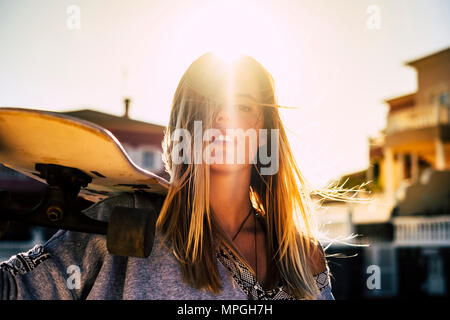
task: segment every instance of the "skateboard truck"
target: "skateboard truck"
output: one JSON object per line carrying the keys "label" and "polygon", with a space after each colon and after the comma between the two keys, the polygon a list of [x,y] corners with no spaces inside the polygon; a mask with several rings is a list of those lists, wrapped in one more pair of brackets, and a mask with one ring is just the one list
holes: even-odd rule
{"label": "skateboard truck", "polygon": [[107,248],[111,254],[144,258],[150,254],[153,243],[157,214],[151,209],[140,209],[124,207],[117,207],[112,211],[109,222],[96,220],[84,215],[75,203],[81,188],[86,186],[92,181],[92,177],[78,169],[51,164],[36,164],[35,168],[39,173],[39,177],[46,180],[48,186],[41,202],[31,209],[27,210],[14,209],[7,206],[0,216],[0,220],[13,221],[19,221],[24,223],[54,228],[105,235],[107,236]]}

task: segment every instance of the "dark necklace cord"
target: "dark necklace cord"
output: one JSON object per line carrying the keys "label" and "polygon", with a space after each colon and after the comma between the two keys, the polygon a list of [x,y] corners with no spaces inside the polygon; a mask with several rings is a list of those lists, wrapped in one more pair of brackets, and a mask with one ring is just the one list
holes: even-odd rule
{"label": "dark necklace cord", "polygon": [[[257,249],[257,234],[256,230],[257,226],[257,219],[258,213],[256,213],[254,219],[254,240],[255,260],[255,282],[257,282],[258,268]],[[248,214],[244,220],[241,224],[238,230],[234,236],[233,235],[232,241],[234,241],[242,229],[246,221],[247,221],[251,214],[253,210],[253,209],[252,205]]]}
{"label": "dark necklace cord", "polygon": [[257,234],[256,230],[257,226],[257,217],[258,213],[256,213],[254,217],[254,237],[255,255],[255,286],[258,280],[257,278],[258,274],[258,266],[257,249]]}
{"label": "dark necklace cord", "polygon": [[236,234],[233,236],[232,241],[236,240],[235,239],[238,235],[242,229],[245,223],[248,219],[250,216],[253,209],[253,207],[251,207],[247,216],[241,224]]}

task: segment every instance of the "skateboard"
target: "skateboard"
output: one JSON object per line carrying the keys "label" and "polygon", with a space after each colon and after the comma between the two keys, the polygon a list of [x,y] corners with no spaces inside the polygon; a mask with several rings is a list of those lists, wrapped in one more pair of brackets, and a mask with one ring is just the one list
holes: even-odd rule
{"label": "skateboard", "polygon": [[170,182],[138,166],[130,159],[118,140],[111,132],[100,126],[84,120],[54,112],[19,108],[0,108],[0,163],[7,167],[46,184],[47,188],[41,202],[35,207],[26,211],[14,209],[14,205],[10,203],[0,207],[0,221],[18,221],[48,227],[107,235],[107,248],[111,254],[140,257],[149,256],[152,247],[156,220],[160,208],[156,207],[144,209],[117,207],[112,211],[109,221],[99,221],[86,216],[73,205],[78,196],[96,203],[115,194],[141,192],[160,200],[165,198]]}

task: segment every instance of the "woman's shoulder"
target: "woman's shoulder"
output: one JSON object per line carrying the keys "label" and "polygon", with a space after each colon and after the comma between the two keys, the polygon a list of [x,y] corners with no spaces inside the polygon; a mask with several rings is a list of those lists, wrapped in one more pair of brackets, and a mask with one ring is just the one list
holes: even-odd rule
{"label": "woman's shoulder", "polygon": [[310,259],[310,266],[313,276],[313,277],[320,292],[318,299],[329,300],[333,300],[334,298],[331,292],[331,285],[329,268],[327,262],[325,253],[323,248],[320,242],[316,241],[313,245],[311,250]]}
{"label": "woman's shoulder", "polygon": [[319,241],[313,241],[311,247],[310,253],[308,258],[309,262],[309,267],[313,275],[318,275],[326,271],[327,271],[327,263],[325,253],[323,248]]}

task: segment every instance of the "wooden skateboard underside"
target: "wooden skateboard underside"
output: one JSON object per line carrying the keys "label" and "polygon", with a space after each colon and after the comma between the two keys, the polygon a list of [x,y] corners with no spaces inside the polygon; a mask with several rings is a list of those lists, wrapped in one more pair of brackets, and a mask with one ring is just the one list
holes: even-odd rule
{"label": "wooden skateboard underside", "polygon": [[86,121],[53,112],[18,108],[0,108],[0,163],[8,167],[40,181],[45,182],[39,175],[36,169],[37,164],[50,164],[73,168],[77,169],[92,177],[92,182],[80,190],[80,196],[95,202],[118,193],[140,191],[159,194],[165,194],[169,183],[164,179],[135,165],[128,156],[119,142],[112,133],[102,127]]}

